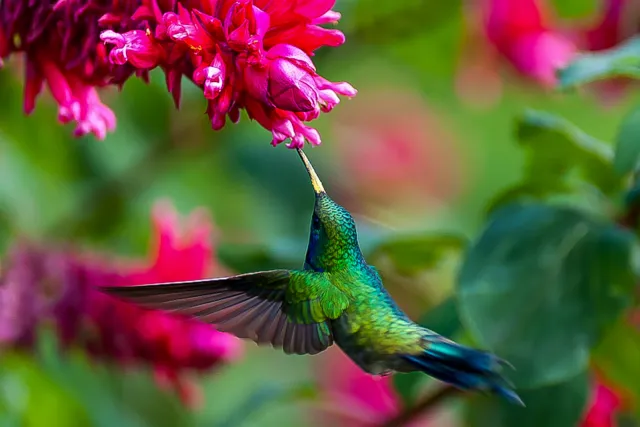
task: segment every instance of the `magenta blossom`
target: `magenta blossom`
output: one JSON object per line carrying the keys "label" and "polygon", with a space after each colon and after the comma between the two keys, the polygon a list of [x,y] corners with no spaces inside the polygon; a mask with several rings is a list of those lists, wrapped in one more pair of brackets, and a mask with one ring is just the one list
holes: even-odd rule
{"label": "magenta blossom", "polygon": [[168,88],[179,105],[181,76],[185,75],[201,87],[208,102],[207,110],[213,129],[222,129],[228,116],[233,123],[239,120],[241,109],[245,109],[250,117],[272,132],[274,146],[290,138],[289,147],[303,147],[305,140],[315,145],[321,142],[318,132],[304,123],[317,118],[321,111],[328,112],[339,102],[338,95],[352,97],[357,93],[348,83],[332,83],[318,75],[310,56],[320,46],[338,46],[344,42],[344,35],[337,30],[325,29],[319,25],[337,22],[341,15],[331,10],[336,0],[299,1],[285,0],[212,0],[167,2],[144,0],[131,18],[145,27],[127,31],[106,30],[102,32],[101,39],[110,46],[109,59],[113,64],[128,64],[143,72],[159,66],[166,74]]}
{"label": "magenta blossom", "polygon": [[580,426],[583,427],[615,427],[616,423],[615,416],[621,406],[622,401],[619,395],[612,389],[597,381],[594,387],[589,408]]}
{"label": "magenta blossom", "polygon": [[170,205],[161,204],[154,211],[156,250],[151,265],[125,266],[107,262],[66,250],[55,251],[32,245],[20,244],[11,252],[0,290],[0,345],[28,348],[33,344],[38,324],[54,322],[63,345],[84,347],[96,359],[114,361],[126,366],[144,364],[152,366],[160,383],[176,389],[187,404],[195,404],[197,399],[193,385],[187,381],[185,375],[191,371],[211,370],[237,358],[241,351],[241,343],[236,337],[218,331],[212,326],[181,316],[148,310],[115,299],[98,291],[96,286],[113,285],[130,285],[202,278],[210,273],[212,256],[211,226],[208,220],[199,213],[191,215],[189,229],[180,233],[178,219]]}
{"label": "magenta blossom", "polygon": [[[363,371],[342,352],[335,347],[326,351],[320,359],[320,364],[317,376],[321,390],[321,396],[326,402],[319,414],[313,414],[318,426],[353,427],[377,427],[399,414],[402,409],[402,404],[392,385],[392,376],[381,377],[369,375]],[[450,422],[439,422],[446,418],[446,412],[439,410],[435,413],[423,414],[404,427],[418,427],[450,425]]]}
{"label": "magenta blossom", "polygon": [[485,32],[487,39],[500,54],[511,63],[514,68],[523,74],[546,86],[551,86],[555,84],[556,80],[555,74],[558,69],[566,65],[576,54],[577,48],[573,40],[554,26],[554,20],[546,9],[542,0],[484,0],[484,9],[482,13]]}
{"label": "magenta blossom", "polygon": [[[581,44],[582,49],[586,51],[598,51],[612,48],[640,32],[640,4],[634,0],[603,0],[599,17],[594,24],[578,30],[576,35]],[[620,98],[634,81],[630,78],[618,77],[592,84],[595,91],[604,101],[614,102]]]}

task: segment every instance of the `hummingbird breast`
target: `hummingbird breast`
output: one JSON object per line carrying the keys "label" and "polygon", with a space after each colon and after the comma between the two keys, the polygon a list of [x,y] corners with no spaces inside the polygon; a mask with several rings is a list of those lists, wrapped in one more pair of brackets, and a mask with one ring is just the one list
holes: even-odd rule
{"label": "hummingbird breast", "polygon": [[397,355],[419,353],[422,349],[420,344],[423,333],[423,329],[410,320],[406,314],[402,311],[384,288],[377,275],[372,273],[361,276],[342,280],[349,280],[349,286],[353,296],[353,302],[341,317],[333,321],[332,325],[335,342],[351,359],[365,371],[374,375],[386,375],[398,370],[403,371],[406,363]]}

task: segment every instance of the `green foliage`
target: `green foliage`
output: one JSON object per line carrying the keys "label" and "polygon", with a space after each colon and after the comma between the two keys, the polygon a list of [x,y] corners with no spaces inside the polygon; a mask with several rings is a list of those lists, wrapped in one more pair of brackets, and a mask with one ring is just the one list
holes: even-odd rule
{"label": "green foliage", "polygon": [[370,253],[371,262],[375,263],[375,259],[386,258],[393,266],[397,273],[411,277],[422,271],[435,269],[447,255],[460,253],[465,247],[467,243],[466,239],[458,235],[429,233],[422,235],[415,234],[408,236],[401,236],[389,238],[374,247]]}
{"label": "green foliage", "polygon": [[571,377],[586,368],[590,351],[624,309],[630,305],[636,279],[633,263],[637,244],[632,234],[614,225],[573,209],[537,204],[508,206],[495,213],[477,242],[471,247],[461,268],[457,292],[463,321],[478,341],[518,367],[512,376],[519,387],[534,388],[556,383]]}
{"label": "green foliage", "polygon": [[640,358],[640,331],[630,323],[628,317],[622,317],[610,331],[596,348],[593,354],[593,361],[607,379],[628,393],[633,398],[636,411],[640,406],[640,366],[638,362]]}
{"label": "green foliage", "polygon": [[621,124],[618,132],[616,136],[616,141],[614,163],[614,167],[617,173],[624,175],[629,173],[635,171],[640,160],[640,145],[638,142],[638,135],[640,135],[640,104],[630,111],[624,118]]}
{"label": "green foliage", "polygon": [[636,78],[640,78],[640,38],[636,37],[630,39],[611,49],[606,50],[593,53],[582,53],[567,66],[558,72],[559,86],[562,89],[574,88],[581,85],[591,82],[619,76]]}

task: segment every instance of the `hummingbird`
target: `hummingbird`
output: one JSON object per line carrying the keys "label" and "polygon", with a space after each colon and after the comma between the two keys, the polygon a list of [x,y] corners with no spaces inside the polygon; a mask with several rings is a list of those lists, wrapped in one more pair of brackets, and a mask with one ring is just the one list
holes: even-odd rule
{"label": "hummingbird", "polygon": [[315,204],[311,221],[309,242],[303,267],[298,270],[277,269],[201,280],[130,286],[102,287],[104,292],[148,308],[180,313],[214,325],[218,330],[283,350],[288,354],[317,354],[335,344],[365,372],[377,376],[418,371],[461,389],[495,394],[513,403],[524,406],[511,384],[501,373],[503,366],[510,364],[491,353],[461,345],[413,322],[400,308],[387,291],[376,268],[366,263],[359,245],[355,222],[350,213],[329,197],[308,158],[301,149],[296,149],[309,175],[315,195]]}

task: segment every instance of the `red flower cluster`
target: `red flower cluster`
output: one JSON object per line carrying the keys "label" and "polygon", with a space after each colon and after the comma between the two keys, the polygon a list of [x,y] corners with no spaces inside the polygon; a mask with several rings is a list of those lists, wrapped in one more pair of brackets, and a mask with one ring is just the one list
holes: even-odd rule
{"label": "red flower cluster", "polygon": [[98,18],[114,8],[122,8],[122,12],[126,12],[126,2],[108,2],[96,0],[44,0],[40,1],[4,0],[0,3],[0,60],[16,52],[24,53],[25,65],[24,110],[28,114],[33,111],[36,100],[45,83],[59,106],[58,118],[62,123],[76,122],[75,136],[80,136],[91,132],[101,139],[115,127],[115,117],[112,111],[102,103],[95,88],[106,85],[114,71],[106,59],[106,49],[100,44]]}
{"label": "red flower cluster", "polygon": [[318,117],[321,111],[328,112],[339,102],[338,95],[353,96],[357,93],[348,83],[332,83],[318,75],[309,55],[322,46],[337,46],[345,42],[342,32],[323,28],[318,25],[336,22],[341,15],[330,10],[336,0],[299,1],[285,0],[210,0],[177,2],[177,7],[162,7],[164,2],[153,0],[144,0],[133,16],[134,20],[147,22],[147,28],[120,33],[109,30],[100,34],[103,41],[114,46],[108,57],[113,64],[130,64],[137,69],[146,70],[159,66],[165,71],[169,88],[178,104],[180,95],[180,80],[183,74],[202,87],[208,103],[207,111],[214,129],[223,128],[227,115],[233,123],[239,120],[240,109],[246,109],[250,117],[272,132],[274,145],[291,138],[290,147],[303,147],[305,139],[314,144],[320,144],[320,137],[316,130],[303,124]]}
{"label": "red flower cluster", "polygon": [[320,46],[339,46],[345,41],[340,31],[319,26],[337,22],[341,15],[331,10],[336,0],[45,0],[38,2],[23,0],[5,0],[0,3],[0,60],[15,52],[23,52],[26,58],[25,111],[30,113],[45,82],[59,105],[59,119],[63,122],[76,121],[76,136],[91,133],[102,139],[115,125],[114,113],[100,102],[95,88],[111,84],[121,85],[133,72],[146,79],[150,70],[159,66],[165,72],[168,89],[179,107],[182,75],[187,76],[203,89],[208,105],[207,111],[214,129],[223,128],[227,116],[234,122],[238,122],[241,109],[246,109],[250,117],[272,132],[274,145],[291,138],[290,148],[303,146],[305,139],[315,145],[321,143],[318,131],[304,124],[331,110],[339,101],[338,95],[354,96],[357,91],[347,83],[332,83],[319,75],[310,57]]}
{"label": "red flower cluster", "polygon": [[191,370],[209,370],[238,357],[241,350],[241,341],[230,335],[219,332],[209,325],[187,318],[158,311],[146,310],[118,300],[99,292],[94,288],[104,285],[131,285],[203,278],[207,274],[212,253],[209,222],[197,214],[192,216],[190,228],[183,239],[179,233],[177,216],[169,207],[160,204],[154,212],[155,235],[158,240],[157,251],[153,264],[148,267],[119,267],[65,251],[52,251],[29,245],[22,245],[15,248],[9,260],[0,291],[0,345],[32,346],[39,324],[53,320],[63,344],[83,346],[97,359],[113,360],[127,366],[140,363],[152,365],[161,384],[175,387],[186,403],[193,403],[193,390],[182,374]]}

